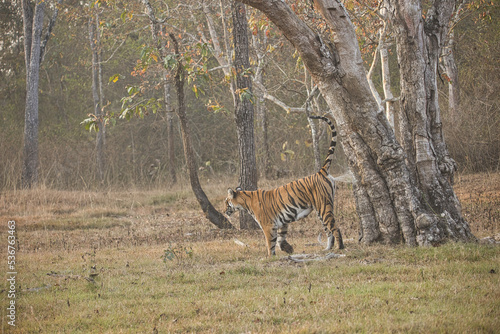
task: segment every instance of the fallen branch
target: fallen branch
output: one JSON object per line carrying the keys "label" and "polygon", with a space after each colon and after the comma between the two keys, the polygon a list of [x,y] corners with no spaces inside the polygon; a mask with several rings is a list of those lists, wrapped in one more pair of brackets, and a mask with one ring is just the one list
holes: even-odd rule
{"label": "fallen branch", "polygon": [[236,244],[241,246],[244,247],[249,247],[249,246],[239,240],[235,238],[235,239],[232,240],[236,243]]}
{"label": "fallen branch", "polygon": [[344,254],[341,254],[329,253],[323,256],[322,256],[315,254],[301,254],[291,255],[285,258],[288,260],[297,263],[301,263],[313,261],[321,261],[328,260],[334,258],[339,258],[347,256]]}

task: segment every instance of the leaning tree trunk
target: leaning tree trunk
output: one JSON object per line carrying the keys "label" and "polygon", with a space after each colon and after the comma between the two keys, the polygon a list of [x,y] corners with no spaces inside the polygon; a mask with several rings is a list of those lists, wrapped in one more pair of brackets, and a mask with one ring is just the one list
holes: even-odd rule
{"label": "leaning tree trunk", "polygon": [[[239,153],[240,159],[240,174],[239,179],[240,187],[245,190],[257,190],[257,169],[255,152],[254,133],[254,112],[251,100],[252,96],[251,94],[252,88],[250,74],[245,72],[250,69],[249,56],[249,48],[247,23],[245,6],[240,3],[232,3],[233,29],[234,51],[234,66],[236,73],[236,83],[235,114]],[[258,225],[252,217],[246,213],[240,212],[240,229],[257,229]]]}
{"label": "leaning tree trunk", "polygon": [[[406,153],[397,141],[391,127],[372,94],[366,78],[365,71],[353,25],[343,5],[337,0],[314,0],[315,5],[335,33],[333,43],[312,30],[292,12],[283,1],[245,0],[244,2],[261,10],[273,21],[298,51],[334,115],[351,170],[355,177],[354,189],[357,209],[360,220],[361,241],[365,243],[381,242],[393,244],[403,242],[409,245],[427,245],[443,241],[447,238],[467,240],[473,236],[469,233],[451,234],[443,225],[459,225],[453,219],[449,219],[449,211],[435,211],[433,207],[429,207],[415,176],[414,166],[404,159],[413,152]],[[409,113],[419,113],[424,105],[418,105],[415,110],[408,110]],[[455,201],[448,196],[442,200]]]}
{"label": "leaning tree trunk", "polygon": [[[178,104],[176,111],[180,122],[183,142],[184,153],[188,169],[191,186],[196,198],[207,218],[213,224],[220,228],[229,229],[233,227],[226,217],[215,209],[204,192],[200,184],[191,141],[191,137],[187,119],[184,91],[184,70],[182,62],[178,59],[177,70],[174,78],[177,96]],[[174,35],[170,33],[169,35],[173,43],[175,55],[179,55],[178,47],[178,43]]]}

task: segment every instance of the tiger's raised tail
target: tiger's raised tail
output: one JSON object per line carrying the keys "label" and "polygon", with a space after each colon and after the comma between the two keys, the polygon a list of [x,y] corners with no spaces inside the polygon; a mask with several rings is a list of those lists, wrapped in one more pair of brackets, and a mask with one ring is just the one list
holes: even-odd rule
{"label": "tiger's raised tail", "polygon": [[314,119],[320,119],[324,121],[330,126],[331,132],[331,141],[327,156],[324,163],[321,169],[325,169],[328,173],[328,170],[331,164],[335,150],[337,139],[337,135],[334,124],[333,123],[329,118],[322,116],[309,116],[309,118]]}

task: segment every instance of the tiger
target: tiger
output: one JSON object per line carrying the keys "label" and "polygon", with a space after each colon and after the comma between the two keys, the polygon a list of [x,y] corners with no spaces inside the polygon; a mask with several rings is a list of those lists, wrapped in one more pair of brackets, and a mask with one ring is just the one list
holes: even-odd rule
{"label": "tiger", "polygon": [[334,125],[328,114],[324,116],[308,116],[312,119],[321,119],[329,125],[331,130],[331,141],[327,156],[320,170],[314,174],[271,190],[244,191],[239,187],[234,190],[229,187],[227,197],[224,201],[226,215],[229,216],[238,210],[248,212],[258,223],[265,236],[268,256],[276,256],[275,248],[277,243],[281,250],[289,254],[293,253],[293,248],[286,240],[289,223],[299,220],[309,215],[314,209],[318,215],[328,236],[325,250],[331,250],[335,243],[338,249],[344,249],[342,237],[340,230],[336,225],[333,213],[335,185],[335,181],[328,171],[332,162],[337,140],[337,136]]}

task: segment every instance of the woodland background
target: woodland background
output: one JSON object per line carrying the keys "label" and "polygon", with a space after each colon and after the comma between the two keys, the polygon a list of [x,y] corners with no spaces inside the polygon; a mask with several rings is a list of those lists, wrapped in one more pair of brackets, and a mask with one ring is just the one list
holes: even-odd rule
{"label": "woodland background", "polygon": [[[149,22],[141,2],[107,1],[88,2],[64,1],[59,5],[59,15],[49,40],[40,71],[39,119],[40,123],[39,145],[40,155],[39,184],[56,189],[95,189],[101,187],[125,188],[131,186],[152,188],[168,186],[173,183],[166,170],[169,160],[167,156],[166,115],[164,108],[139,110],[126,120],[119,117],[122,112],[122,100],[134,89],[140,90],[142,99],[161,101],[163,94],[161,84],[162,67],[154,53]],[[476,1],[470,3],[454,28],[455,38],[454,53],[459,72],[461,95],[460,112],[451,115],[447,108],[448,82],[444,75],[440,83],[444,131],[451,156],[457,161],[460,172],[468,173],[498,171],[500,167],[500,117],[499,108],[500,74],[500,5],[498,1]],[[192,141],[202,181],[215,180],[222,175],[235,175],[238,170],[238,151],[232,101],[224,74],[200,38],[206,23],[200,3],[196,1],[164,1],[154,5],[173,16],[167,21],[180,41],[182,52],[192,62],[185,65],[188,70],[205,69],[206,76],[193,76],[186,86],[188,116],[193,136]],[[23,23],[20,1],[2,1],[0,5],[0,34],[2,42],[0,56],[0,189],[17,189],[21,182],[25,92],[25,70],[23,44]],[[266,178],[284,176],[297,177],[315,172],[310,131],[305,113],[287,111],[266,100],[268,115],[268,136],[270,164],[274,170]],[[249,29],[253,36],[265,34],[268,41],[268,61],[263,75],[267,91],[290,107],[301,107],[307,97],[308,82],[302,63],[291,45],[270,24],[261,13],[248,7]],[[81,123],[93,113],[92,80],[92,57],[89,40],[89,18],[99,12],[100,51],[102,62],[104,98],[104,112],[112,118],[106,129],[104,180],[100,182],[96,169],[96,133],[85,128]],[[381,24],[368,7],[369,1],[345,1],[356,26],[367,70],[371,63],[376,45],[376,30]],[[183,182],[187,177],[178,121],[174,116],[177,178]],[[393,45],[389,49],[393,94],[398,97],[398,74],[395,50]],[[229,16],[230,7],[209,2],[213,7],[218,31],[222,34],[221,14]],[[261,128],[256,126],[257,156],[261,180],[266,177],[262,163]],[[332,170],[333,174],[345,172],[347,168],[341,153],[337,155]],[[329,140],[329,131],[322,127],[320,156],[325,155]],[[380,69],[378,64],[372,78],[378,90],[382,92]],[[250,46],[251,63],[257,63],[256,49]]]}
{"label": "woodland background", "polygon": [[[16,301],[18,320],[14,329],[3,320],[2,326],[14,333],[39,332],[105,333],[128,332],[254,332],[258,333],[351,332],[496,332],[500,325],[499,257],[500,227],[500,115],[499,108],[500,74],[500,1],[463,1],[464,11],[453,28],[455,40],[453,50],[459,73],[461,99],[460,110],[452,114],[448,107],[448,78],[442,73],[439,83],[443,127],[451,157],[457,161],[459,172],[454,185],[463,213],[479,243],[449,242],[437,248],[358,243],[359,223],[351,184],[337,182],[334,211],[347,245],[338,258],[299,264],[282,255],[267,258],[261,231],[238,229],[217,229],[207,220],[189,187],[178,118],[164,108],[163,76],[172,77],[172,46],[165,32],[174,33],[188,74],[185,89],[191,137],[201,182],[215,205],[220,209],[228,187],[236,187],[239,159],[233,104],[227,76],[211,51],[207,22],[202,4],[208,4],[224,49],[223,35],[231,30],[230,1],[150,1],[162,23],[168,70],[162,65],[154,48],[149,18],[141,1],[46,1],[45,30],[57,5],[59,13],[41,64],[39,94],[39,183],[29,191],[22,188],[24,114],[26,90],[21,0],[0,1],[0,221],[16,221]],[[250,40],[267,41],[263,49],[250,48],[251,66],[258,66],[258,51],[266,54],[262,81],[268,93],[290,110],[266,99],[269,159],[267,171],[260,115],[256,120],[256,147],[260,187],[270,188],[315,171],[311,130],[302,107],[314,87],[294,49],[263,15],[247,6]],[[97,168],[96,131],[89,131],[95,113],[92,86],[92,54],[89,24],[97,18],[105,113],[108,119],[104,149],[104,171],[102,179]],[[382,23],[372,10],[378,1],[345,0],[345,4],[355,25],[366,68],[370,68]],[[298,255],[320,252],[322,245],[316,242],[321,227],[314,214],[293,224],[288,236]],[[308,1],[288,1],[295,10],[321,31],[321,22]],[[399,76],[395,46],[388,35],[392,93],[399,97]],[[176,185],[169,171],[167,128],[169,117],[173,117],[174,131]],[[330,173],[338,176],[348,168],[339,144]],[[319,130],[321,161],[325,157],[331,134],[323,125]],[[382,96],[381,69],[377,62],[371,78]],[[0,224],[0,240],[7,241],[7,224]],[[326,104],[319,99],[316,112],[325,112]],[[127,100],[139,106],[127,109]],[[172,108],[177,108],[172,87]]]}

